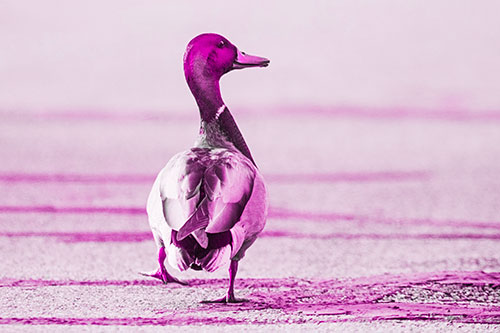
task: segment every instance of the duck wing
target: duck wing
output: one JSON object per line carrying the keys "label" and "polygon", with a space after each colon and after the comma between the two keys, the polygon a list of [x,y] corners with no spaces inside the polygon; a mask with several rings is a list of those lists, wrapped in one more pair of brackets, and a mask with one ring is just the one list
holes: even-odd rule
{"label": "duck wing", "polygon": [[166,166],[160,181],[160,191],[163,203],[163,209],[166,222],[173,229],[177,231],[177,241],[181,240],[192,234],[201,246],[206,248],[208,244],[206,233],[218,233],[230,230],[238,221],[252,192],[256,170],[251,161],[237,152],[225,149],[194,148],[186,152],[176,156]]}

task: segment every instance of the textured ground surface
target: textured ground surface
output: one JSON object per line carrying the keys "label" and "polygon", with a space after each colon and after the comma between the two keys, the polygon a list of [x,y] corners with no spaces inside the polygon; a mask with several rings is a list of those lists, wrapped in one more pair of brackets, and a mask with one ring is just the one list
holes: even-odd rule
{"label": "textured ground surface", "polygon": [[241,263],[236,284],[236,294],[249,302],[227,306],[203,304],[199,301],[223,295],[228,280],[225,268],[211,275],[192,271],[178,276],[191,286],[165,285],[138,275],[139,271],[154,271],[156,252],[143,208],[156,173],[176,151],[190,146],[198,129],[196,116],[128,115],[39,114],[34,117],[0,113],[0,295],[0,331],[31,329],[42,331],[50,330],[127,329],[161,330],[164,324],[183,331],[187,325],[209,325],[215,330],[274,329],[386,331],[496,330],[500,321],[500,121],[494,116],[466,118],[451,114],[431,119],[396,112],[388,116],[366,113],[351,117],[276,113],[235,115],[269,186],[271,208],[267,228]]}

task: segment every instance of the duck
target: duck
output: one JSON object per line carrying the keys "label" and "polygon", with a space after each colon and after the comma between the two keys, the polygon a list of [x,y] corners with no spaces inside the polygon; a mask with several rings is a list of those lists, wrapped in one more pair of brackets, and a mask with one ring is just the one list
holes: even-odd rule
{"label": "duck", "polygon": [[233,70],[257,67],[268,67],[270,60],[243,52],[223,36],[213,33],[205,33],[197,36],[188,43],[183,57],[185,78],[199,109],[200,121],[199,134],[194,146],[173,156],[156,177],[147,201],[148,220],[158,251],[158,269],[154,273],[144,274],[166,283],[188,284],[170,274],[166,268],[165,263],[181,272],[191,269],[211,272],[228,265],[229,283],[225,296],[207,303],[232,303],[241,302],[234,296],[234,285],[239,263],[265,226],[268,207],[267,194],[265,182],[231,113],[221,97],[219,81],[223,75]]}

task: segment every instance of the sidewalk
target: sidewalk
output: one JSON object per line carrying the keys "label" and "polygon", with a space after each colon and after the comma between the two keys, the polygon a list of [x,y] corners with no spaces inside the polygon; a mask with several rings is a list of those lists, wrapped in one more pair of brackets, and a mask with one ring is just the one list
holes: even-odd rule
{"label": "sidewalk", "polygon": [[500,322],[500,170],[499,121],[476,121],[314,116],[295,114],[290,117],[234,114],[268,184],[271,208],[266,229],[241,263],[236,282],[236,296],[248,299],[246,303],[225,306],[201,304],[202,300],[221,296],[226,289],[228,271],[224,268],[213,274],[171,271],[190,286],[164,285],[137,273],[156,269],[156,252],[144,208],[155,175],[175,152],[191,146],[199,126],[196,118],[137,119],[40,117],[32,119],[1,116],[0,130],[0,250],[3,255],[0,264],[0,331],[33,329],[44,330],[91,329],[130,329],[164,330],[163,325],[173,325],[184,331],[187,325],[207,325],[216,330],[374,330],[382,332],[401,330],[495,330]]}

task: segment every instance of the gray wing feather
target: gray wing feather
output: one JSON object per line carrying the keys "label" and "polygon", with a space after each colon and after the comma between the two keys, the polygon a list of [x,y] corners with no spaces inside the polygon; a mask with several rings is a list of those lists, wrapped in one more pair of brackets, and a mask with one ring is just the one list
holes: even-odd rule
{"label": "gray wing feather", "polygon": [[159,182],[159,187],[163,204],[163,212],[166,222],[171,228],[182,232],[179,237],[184,238],[192,232],[201,228],[205,228],[207,232],[215,233],[229,230],[238,220],[252,191],[256,169],[247,158],[237,153],[226,150],[213,150],[209,152],[196,150],[190,150],[173,157],[164,169]]}

